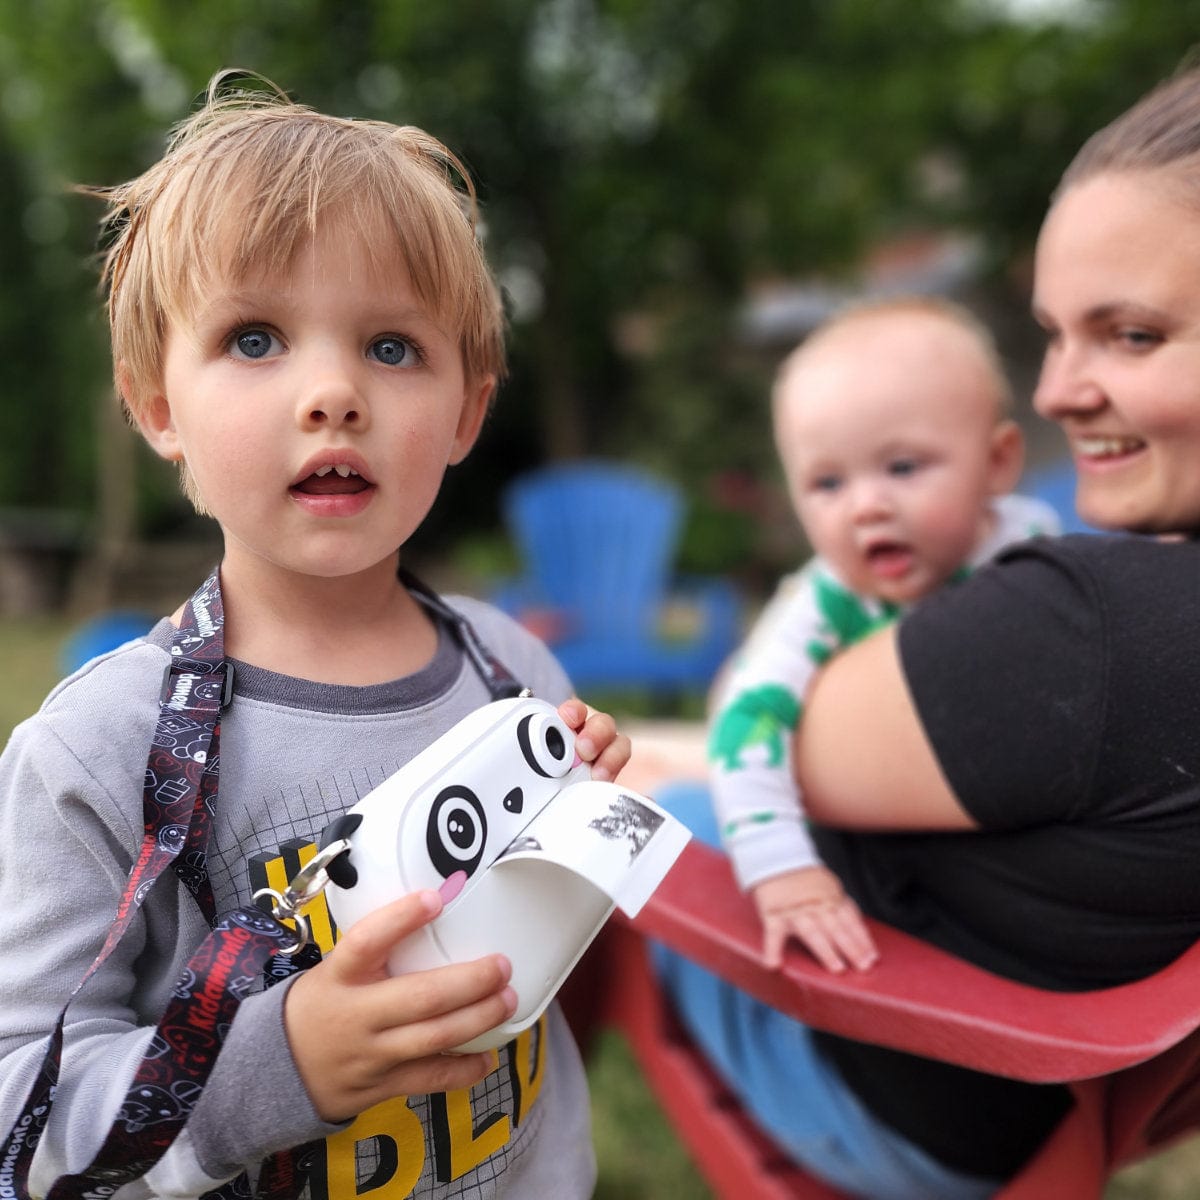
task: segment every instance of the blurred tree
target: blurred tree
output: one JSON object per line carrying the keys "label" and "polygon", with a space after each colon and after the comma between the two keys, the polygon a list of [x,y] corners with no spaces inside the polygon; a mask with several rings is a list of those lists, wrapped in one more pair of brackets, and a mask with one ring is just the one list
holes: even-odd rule
{"label": "blurred tree", "polygon": [[[450,483],[426,536],[434,546],[466,527],[493,525],[495,492],[505,477],[545,457],[616,453],[665,469],[700,493],[704,480],[730,466],[763,477],[771,462],[761,407],[769,365],[739,344],[737,313],[755,282],[851,272],[865,247],[912,227],[967,228],[982,237],[998,280],[1027,254],[1056,176],[1084,136],[1174,65],[1200,20],[1200,0],[1065,0],[1018,21],[1000,0],[476,0],[437,4],[406,0],[213,0],[185,7],[166,0],[0,0],[0,163],[6,176],[0,255],[9,286],[0,298],[0,343],[8,367],[0,382],[0,503],[86,506],[96,398],[106,394],[102,333],[85,268],[95,211],[63,195],[68,181],[111,182],[140,169],[161,149],[164,128],[219,66],[257,69],[320,109],[422,124],[461,153],[482,187],[489,252],[510,297],[513,374],[486,436],[492,450]],[[164,472],[143,470],[142,522],[183,512]],[[71,353],[45,352],[49,329]]]}

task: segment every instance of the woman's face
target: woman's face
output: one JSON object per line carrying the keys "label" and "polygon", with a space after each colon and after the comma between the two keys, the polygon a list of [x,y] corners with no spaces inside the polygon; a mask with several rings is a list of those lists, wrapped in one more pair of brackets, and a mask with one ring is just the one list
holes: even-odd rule
{"label": "woman's face", "polygon": [[1049,338],[1034,403],[1038,413],[1062,426],[1078,472],[1076,507],[1083,518],[1097,527],[1152,532],[1190,531],[1200,528],[1200,210],[1187,204],[1176,178],[1162,173],[1132,172],[1096,175],[1071,186],[1051,208],[1040,234],[1036,254],[1033,311]]}

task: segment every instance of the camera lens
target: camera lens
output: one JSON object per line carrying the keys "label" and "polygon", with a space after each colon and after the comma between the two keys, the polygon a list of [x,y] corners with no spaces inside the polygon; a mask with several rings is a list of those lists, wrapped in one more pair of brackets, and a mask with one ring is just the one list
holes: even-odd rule
{"label": "camera lens", "polygon": [[518,742],[523,756],[531,769],[545,778],[562,778],[573,766],[574,735],[555,713],[537,713],[522,718],[517,727]]}

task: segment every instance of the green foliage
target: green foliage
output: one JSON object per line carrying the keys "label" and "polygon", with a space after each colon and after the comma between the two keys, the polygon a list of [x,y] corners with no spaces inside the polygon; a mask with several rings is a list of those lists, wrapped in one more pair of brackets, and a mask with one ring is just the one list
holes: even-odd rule
{"label": "green foliage", "polygon": [[[460,530],[495,527],[495,493],[505,477],[542,459],[598,451],[654,464],[701,496],[711,472],[732,468],[766,476],[771,459],[762,402],[777,346],[748,352],[736,316],[755,283],[852,271],[864,248],[897,231],[934,224],[979,232],[1000,280],[1026,256],[1056,177],[1084,136],[1175,65],[1200,26],[1200,0],[1102,0],[1044,8],[1040,22],[1016,22],[996,0],[466,0],[438,5],[406,0],[259,0],[180,5],[163,0],[0,0],[0,166],[8,183],[0,202],[0,258],[7,286],[0,297],[0,503],[90,508],[96,411],[110,396],[103,327],[88,276],[96,208],[66,192],[71,182],[113,183],[131,175],[160,152],[165,131],[222,65],[260,70],[317,108],[424,125],[461,153],[481,185],[489,252],[512,299],[512,372],[469,486],[456,482],[426,536],[435,547]],[[161,473],[142,491],[142,519],[164,527],[185,512]]]}

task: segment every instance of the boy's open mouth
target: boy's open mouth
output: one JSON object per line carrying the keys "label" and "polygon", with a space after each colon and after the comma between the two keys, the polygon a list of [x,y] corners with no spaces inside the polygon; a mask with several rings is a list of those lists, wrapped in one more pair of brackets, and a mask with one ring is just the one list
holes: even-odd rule
{"label": "boy's open mouth", "polygon": [[372,485],[352,468],[345,466],[324,467],[300,480],[292,486],[291,490],[309,495],[332,495],[355,494],[366,490]]}

